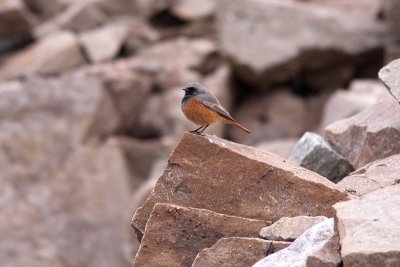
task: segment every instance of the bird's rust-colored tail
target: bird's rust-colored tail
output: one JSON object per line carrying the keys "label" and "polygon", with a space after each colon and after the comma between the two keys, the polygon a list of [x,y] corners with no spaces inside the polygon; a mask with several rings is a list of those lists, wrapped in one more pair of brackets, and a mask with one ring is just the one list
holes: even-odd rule
{"label": "bird's rust-colored tail", "polygon": [[252,132],[249,130],[248,129],[237,122],[233,120],[230,120],[226,119],[225,122],[229,124],[233,125],[243,130],[249,134]]}

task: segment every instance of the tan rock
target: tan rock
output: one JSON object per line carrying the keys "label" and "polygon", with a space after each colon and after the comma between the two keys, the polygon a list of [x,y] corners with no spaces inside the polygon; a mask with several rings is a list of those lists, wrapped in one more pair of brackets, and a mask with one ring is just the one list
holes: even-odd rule
{"label": "tan rock", "polygon": [[90,61],[95,63],[110,60],[116,57],[120,50],[123,44],[128,37],[130,25],[129,20],[120,20],[115,22],[105,25],[101,27],[89,30],[81,33],[80,38],[83,48],[88,56]]}
{"label": "tan rock", "polygon": [[155,205],[147,224],[140,248],[134,260],[133,266],[190,266],[198,253],[203,249],[211,246],[217,242],[221,237],[232,237],[236,236],[249,237],[256,237],[260,228],[271,223],[266,221],[242,218],[216,213],[208,210],[183,207],[179,206],[159,203]]}
{"label": "tan rock", "polygon": [[250,266],[267,255],[275,252],[287,247],[291,243],[287,242],[283,242],[266,240],[256,238],[234,237],[229,238],[222,238],[216,243],[212,247],[203,249],[196,257],[191,267],[215,266],[226,267],[237,267]]}
{"label": "tan rock", "polygon": [[400,196],[400,185],[395,185],[365,195],[359,199],[342,202],[335,205],[337,226],[340,238],[341,254],[343,261],[343,265],[351,267],[356,266],[396,266],[400,265],[400,243],[398,243],[400,218],[399,210]]}
{"label": "tan rock", "polygon": [[282,217],[276,222],[269,226],[263,228],[260,233],[261,237],[269,240],[284,241],[293,241],[301,235],[307,230],[313,226],[327,219],[325,216],[318,216],[314,217],[306,216],[298,216],[292,218],[286,217]]}
{"label": "tan rock", "polygon": [[170,156],[167,167],[158,181],[152,193],[143,206],[134,214],[132,225],[142,233],[155,203],[166,203],[208,209],[212,211],[234,216],[275,221],[284,216],[296,216],[305,214],[311,216],[321,215],[332,216],[331,205],[339,201],[347,199],[347,194],[338,190],[336,186],[323,177],[295,165],[275,155],[259,151],[253,148],[227,141],[214,136],[200,136],[186,133],[179,144]]}
{"label": "tan rock", "polygon": [[57,74],[78,66],[84,64],[85,60],[81,52],[76,35],[71,32],[63,31],[47,36],[38,42],[8,57],[0,68],[0,79],[8,79],[20,77],[25,75],[29,75],[34,73],[46,75]]}
{"label": "tan rock", "polygon": [[352,173],[337,184],[342,187],[347,191],[354,193],[358,195],[363,195],[370,192],[398,183],[400,180],[400,154],[397,154],[384,159],[378,160],[364,166]]}
{"label": "tan rock", "polygon": [[400,118],[398,115],[400,111],[400,106],[396,101],[392,100],[391,102],[381,102],[365,110],[350,118],[338,121],[329,125],[325,130],[325,138],[336,150],[348,159],[355,169],[359,168],[373,161],[387,157],[396,154],[400,153]]}
{"label": "tan rock", "polygon": [[180,18],[184,20],[196,20],[203,19],[209,17],[215,13],[217,4],[214,0],[176,0],[172,2],[170,7],[171,13]]}

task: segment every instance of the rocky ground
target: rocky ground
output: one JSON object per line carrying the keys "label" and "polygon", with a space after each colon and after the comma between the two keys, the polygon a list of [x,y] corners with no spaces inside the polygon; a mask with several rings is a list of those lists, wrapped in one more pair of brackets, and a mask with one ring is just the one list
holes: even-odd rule
{"label": "rocky ground", "polygon": [[[395,0],[347,1],[293,0],[220,0],[9,0],[0,2],[0,235],[0,266],[165,266],[357,266],[400,266],[399,228],[400,176],[400,73],[400,4]],[[228,125],[211,126],[204,137],[184,132],[195,128],[181,113],[182,86],[191,81],[199,81],[213,92],[236,119],[253,131],[250,136]]]}

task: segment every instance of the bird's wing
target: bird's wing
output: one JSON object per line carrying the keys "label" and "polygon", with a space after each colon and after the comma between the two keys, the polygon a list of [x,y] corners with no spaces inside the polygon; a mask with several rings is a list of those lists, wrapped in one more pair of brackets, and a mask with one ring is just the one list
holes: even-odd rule
{"label": "bird's wing", "polygon": [[231,115],[229,114],[227,110],[222,107],[219,103],[216,103],[213,101],[202,100],[201,103],[212,110],[216,112],[223,117],[227,119],[235,121]]}

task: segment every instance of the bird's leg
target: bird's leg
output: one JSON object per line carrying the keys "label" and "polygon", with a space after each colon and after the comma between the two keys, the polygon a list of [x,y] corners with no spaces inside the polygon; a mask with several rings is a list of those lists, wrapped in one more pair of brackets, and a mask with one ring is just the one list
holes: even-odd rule
{"label": "bird's leg", "polygon": [[194,130],[190,131],[190,133],[198,133],[196,134],[200,133],[199,130],[204,127],[206,126],[204,125],[203,125],[198,128]]}
{"label": "bird's leg", "polygon": [[203,129],[198,133],[203,134],[204,130],[210,125],[208,124],[206,125],[205,125]]}

